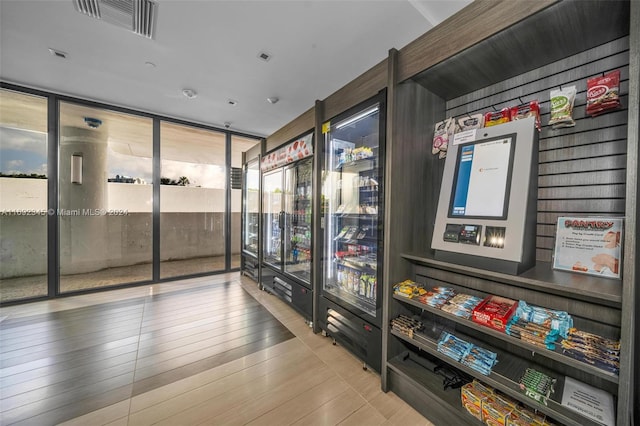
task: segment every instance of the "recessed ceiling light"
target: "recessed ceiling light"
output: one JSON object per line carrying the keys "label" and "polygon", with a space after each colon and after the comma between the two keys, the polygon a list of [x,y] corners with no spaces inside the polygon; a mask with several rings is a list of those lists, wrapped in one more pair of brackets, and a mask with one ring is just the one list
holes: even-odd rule
{"label": "recessed ceiling light", "polygon": [[263,52],[258,53],[257,57],[262,60],[266,62],[270,60],[272,56],[272,55],[269,54],[263,51]]}
{"label": "recessed ceiling light", "polygon": [[54,56],[64,59],[68,58],[67,57],[67,53],[52,48],[48,48],[49,52]]}
{"label": "recessed ceiling light", "polygon": [[182,90],[183,95],[189,99],[193,99],[197,97],[197,94],[195,90],[186,88]]}
{"label": "recessed ceiling light", "polygon": [[232,106],[236,106],[238,103],[238,101],[231,99],[227,99],[227,104],[228,104]]}
{"label": "recessed ceiling light", "polygon": [[267,101],[271,104],[276,104],[279,100],[279,98],[277,97],[271,97],[267,98]]}

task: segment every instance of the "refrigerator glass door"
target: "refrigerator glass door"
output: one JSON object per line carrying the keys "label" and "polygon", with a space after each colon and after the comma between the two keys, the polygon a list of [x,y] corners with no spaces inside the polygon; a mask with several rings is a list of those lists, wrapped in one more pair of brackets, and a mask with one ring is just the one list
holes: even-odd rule
{"label": "refrigerator glass door", "polygon": [[286,177],[287,187],[285,202],[286,217],[285,222],[285,260],[284,267],[286,272],[309,284],[311,280],[311,222],[312,200],[311,196],[312,182],[312,162],[310,159],[299,162],[294,168],[289,169]]}
{"label": "refrigerator glass door", "polygon": [[379,188],[382,181],[379,152],[380,109],[377,104],[338,122],[332,123],[326,137],[325,172],[323,176],[323,189],[324,233],[323,292],[332,296],[342,305],[346,303],[375,318],[379,309],[377,300],[379,279],[378,246],[382,214]]}
{"label": "refrigerator glass door", "polygon": [[257,159],[247,163],[245,175],[245,180],[243,188],[244,212],[243,224],[244,228],[243,237],[243,251],[257,257],[258,253],[259,214],[259,181],[260,177],[259,170],[259,163]]}
{"label": "refrigerator glass door", "polygon": [[264,175],[263,180],[263,214],[264,218],[263,227],[263,258],[264,262],[277,268],[281,268],[281,233],[283,224],[282,199],[283,192],[282,183],[282,169],[279,169]]}

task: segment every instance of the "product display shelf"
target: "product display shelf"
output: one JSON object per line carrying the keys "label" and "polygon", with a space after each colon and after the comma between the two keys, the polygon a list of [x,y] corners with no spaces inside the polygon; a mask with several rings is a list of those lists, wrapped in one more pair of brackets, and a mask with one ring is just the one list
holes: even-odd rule
{"label": "product display shelf", "polygon": [[532,355],[548,358],[562,363],[576,369],[601,378],[615,384],[619,383],[619,377],[614,374],[566,356],[561,353],[561,349],[560,340],[556,344],[556,350],[551,350],[534,345],[501,332],[476,323],[469,319],[465,319],[405,297],[394,295],[394,299],[421,309],[469,328],[499,339],[527,350],[531,351]]}
{"label": "product display shelf", "polygon": [[[558,376],[547,370],[541,365],[532,365],[529,361],[521,359],[510,353],[491,347],[485,342],[479,341],[458,331],[452,333],[457,337],[498,354],[498,362],[493,368],[489,375],[484,375],[477,371],[464,365],[445,355],[437,350],[439,337],[442,330],[427,329],[415,334],[413,339],[408,336],[391,329],[391,334],[445,362],[457,369],[472,376],[517,400],[529,406],[546,414],[555,420],[567,425],[578,426],[596,425],[599,424],[561,405],[561,401],[564,382],[564,376]],[[526,396],[518,383],[519,378],[529,366],[556,379],[555,390],[548,399],[546,406]]]}
{"label": "product display shelf", "polygon": [[481,279],[485,279],[504,284],[515,286],[547,293],[595,303],[620,309],[622,302],[622,284],[619,280],[553,270],[551,264],[546,262],[537,262],[536,266],[518,276],[469,267],[436,260],[426,255],[403,253],[402,257],[410,262],[451,272],[473,276]]}
{"label": "product display shelf", "polygon": [[[395,391],[403,400],[412,401],[412,406],[426,417],[431,418],[437,424],[449,424],[479,426],[484,424],[466,411],[462,405],[459,389],[444,389],[443,382],[443,377],[433,372],[434,364],[412,351],[405,351],[387,362],[392,374],[390,380],[394,380],[394,376],[398,376],[405,385]],[[447,407],[447,411],[440,414],[439,418],[433,418],[434,414],[439,414],[433,407]]]}
{"label": "product display shelf", "polygon": [[368,261],[342,259],[337,261],[338,264],[345,266],[349,268],[358,270],[364,272],[375,273],[377,269],[377,264],[376,260]]}

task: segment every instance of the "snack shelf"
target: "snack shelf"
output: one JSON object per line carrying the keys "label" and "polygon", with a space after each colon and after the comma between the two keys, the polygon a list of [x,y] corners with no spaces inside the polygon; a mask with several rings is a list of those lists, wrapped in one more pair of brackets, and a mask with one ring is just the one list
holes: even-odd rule
{"label": "snack shelf", "polygon": [[517,276],[449,263],[436,260],[426,255],[410,253],[402,253],[403,258],[416,264],[490,280],[501,283],[543,292],[596,303],[606,306],[620,308],[622,304],[622,284],[620,280],[553,270],[550,263],[544,262],[538,262],[535,267]]}
{"label": "snack shelf", "polygon": [[547,400],[548,406],[540,403],[526,396],[518,383],[519,377],[527,368],[532,367],[531,363],[512,354],[489,346],[484,342],[480,342],[455,330],[454,336],[497,353],[498,357],[498,362],[493,368],[489,375],[485,375],[445,355],[437,350],[438,341],[441,330],[426,329],[418,333],[414,333],[414,338],[390,329],[391,334],[445,362],[451,366],[477,379],[519,401],[539,411],[564,424],[574,426],[586,426],[599,424],[563,406],[561,400],[564,384],[564,376],[556,376],[542,365],[534,364],[535,369],[556,379],[555,391]]}
{"label": "snack shelf", "polygon": [[465,410],[461,403],[460,390],[456,389],[444,390],[443,377],[434,373],[432,365],[425,365],[425,360],[411,351],[406,351],[389,360],[387,365],[392,372],[411,384],[413,389],[406,395],[402,395],[403,398],[412,398],[416,399],[415,407],[419,412],[422,407],[432,416],[436,410],[443,423],[477,426],[485,424],[474,417]]}
{"label": "snack shelf", "polygon": [[328,291],[327,292],[346,301],[364,311],[368,313],[375,313],[376,309],[376,304],[375,300],[362,296],[346,290],[342,290],[342,288],[336,284],[332,285],[334,286],[328,285],[324,288]]}
{"label": "snack shelf", "polygon": [[336,263],[343,266],[363,272],[369,273],[371,274],[375,274],[377,270],[377,263],[368,263],[364,264],[360,262],[341,259],[339,260],[336,260]]}
{"label": "snack shelf", "polygon": [[[561,349],[551,350],[534,345],[501,332],[476,323],[471,320],[460,317],[408,298],[393,294],[393,298],[402,302],[419,308],[425,311],[433,313],[441,317],[462,325],[466,327],[494,337],[509,343],[531,351],[533,355],[539,355],[562,363],[615,384],[619,384],[619,377],[614,374],[574,359],[561,353]],[[557,348],[561,343],[557,342]]]}
{"label": "snack shelf", "polygon": [[373,156],[367,157],[351,161],[336,165],[335,170],[341,170],[346,168],[355,167],[362,165],[369,161],[376,162],[378,158],[376,154]]}

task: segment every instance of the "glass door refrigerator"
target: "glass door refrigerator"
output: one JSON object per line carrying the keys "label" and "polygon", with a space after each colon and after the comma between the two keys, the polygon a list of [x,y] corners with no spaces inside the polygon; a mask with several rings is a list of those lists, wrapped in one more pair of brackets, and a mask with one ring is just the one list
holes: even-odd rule
{"label": "glass door refrigerator", "polygon": [[242,208],[242,260],[241,269],[245,275],[250,277],[256,281],[259,281],[259,269],[258,254],[260,231],[259,225],[260,219],[260,179],[259,158],[255,158],[245,163],[244,168],[244,180],[242,188],[243,193],[242,196],[243,203]]}
{"label": "glass door refrigerator", "polygon": [[382,247],[383,229],[385,113],[384,91],[375,98],[325,123],[322,130],[325,136],[324,165],[322,175],[322,214],[321,225],[323,229],[322,277],[317,320],[321,330],[362,359],[364,368],[368,366],[379,372],[381,367],[381,307]]}
{"label": "glass door refrigerator", "polygon": [[263,173],[262,184],[263,242],[263,250],[260,287],[277,296],[294,307],[310,324],[313,313],[312,307],[313,297],[311,276],[312,260],[312,167],[313,161],[312,134],[308,134],[265,156],[261,165]]}

